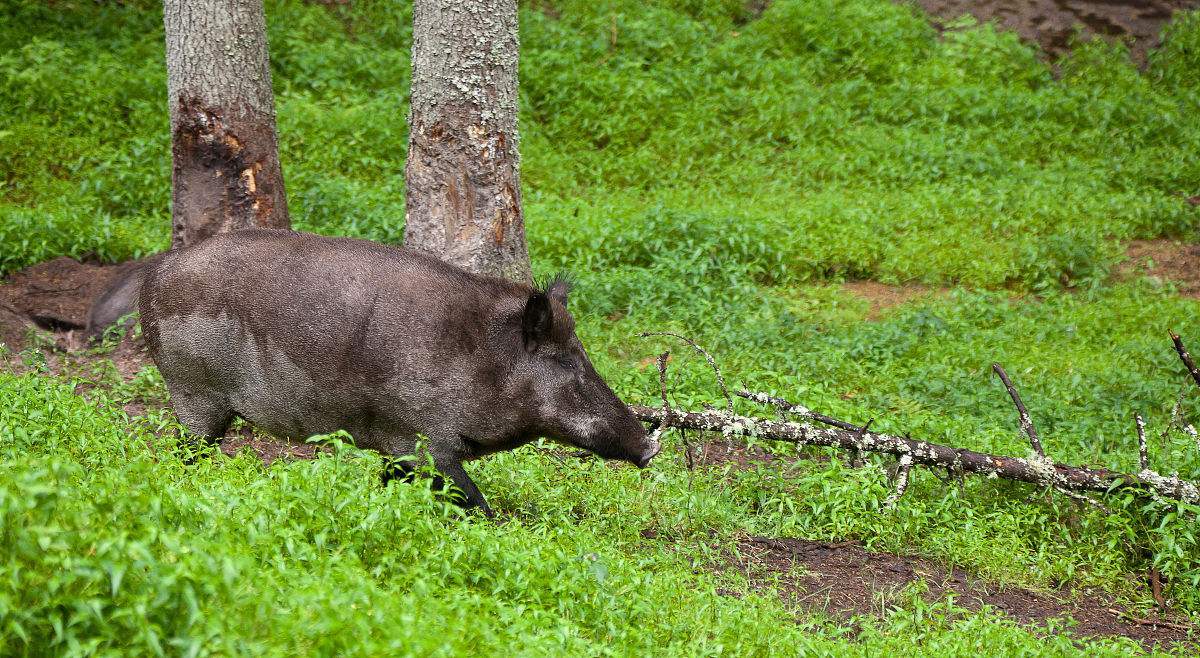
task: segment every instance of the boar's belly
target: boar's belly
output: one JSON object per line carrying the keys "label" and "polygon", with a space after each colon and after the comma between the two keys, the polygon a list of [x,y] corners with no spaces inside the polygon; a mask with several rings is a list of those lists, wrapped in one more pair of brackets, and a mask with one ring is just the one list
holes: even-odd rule
{"label": "boar's belly", "polygon": [[257,426],[279,436],[297,439],[343,429],[355,433],[361,429],[356,426],[353,410],[361,409],[364,401],[353,391],[318,385],[313,375],[290,358],[283,348],[266,337],[254,335],[235,317],[223,313],[216,316],[193,315],[164,317],[159,320],[159,367],[169,388],[195,395],[209,395],[225,401],[231,410]]}

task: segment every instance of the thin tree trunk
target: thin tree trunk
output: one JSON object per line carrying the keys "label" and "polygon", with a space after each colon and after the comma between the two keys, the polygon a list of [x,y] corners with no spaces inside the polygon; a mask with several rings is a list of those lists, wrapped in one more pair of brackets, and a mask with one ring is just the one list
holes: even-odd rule
{"label": "thin tree trunk", "polygon": [[517,120],[518,97],[517,92],[518,45],[516,0],[414,0],[413,68],[409,150],[406,172],[406,245],[429,252],[470,271],[526,282],[531,279],[520,194]]}
{"label": "thin tree trunk", "polygon": [[217,233],[252,227],[286,228],[290,225],[277,146],[274,105],[262,0],[163,0],[173,165],[172,247],[183,247]]}

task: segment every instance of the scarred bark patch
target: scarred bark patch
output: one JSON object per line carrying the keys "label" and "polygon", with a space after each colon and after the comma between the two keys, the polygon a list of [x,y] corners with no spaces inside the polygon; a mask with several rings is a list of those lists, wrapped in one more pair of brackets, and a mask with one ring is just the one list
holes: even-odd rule
{"label": "scarred bark patch", "polygon": [[207,106],[196,99],[180,98],[172,144],[173,158],[173,246],[185,246],[221,232],[252,227],[287,227],[286,210],[276,212],[283,204],[276,202],[282,195],[282,182],[275,150],[275,136],[270,126],[258,121],[230,117],[230,112]]}

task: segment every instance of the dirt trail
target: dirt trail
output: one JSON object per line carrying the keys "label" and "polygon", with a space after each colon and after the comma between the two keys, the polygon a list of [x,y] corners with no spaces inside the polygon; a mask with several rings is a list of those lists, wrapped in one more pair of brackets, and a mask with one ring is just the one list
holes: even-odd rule
{"label": "dirt trail", "polygon": [[941,30],[948,21],[969,14],[982,21],[995,20],[1002,28],[1015,31],[1022,39],[1039,44],[1045,51],[1054,55],[1064,55],[1069,49],[1071,38],[1077,27],[1082,28],[1085,35],[1112,38],[1129,38],[1131,53],[1135,61],[1144,64],[1149,50],[1159,45],[1160,32],[1175,11],[1200,7],[1199,0],[958,0],[915,0],[917,4],[934,17],[934,25]]}

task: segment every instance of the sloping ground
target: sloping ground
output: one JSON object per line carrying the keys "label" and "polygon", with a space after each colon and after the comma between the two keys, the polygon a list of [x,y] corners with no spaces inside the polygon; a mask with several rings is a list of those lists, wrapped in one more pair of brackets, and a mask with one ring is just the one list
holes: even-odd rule
{"label": "sloping ground", "polygon": [[44,329],[60,331],[81,329],[85,327],[92,300],[100,295],[114,276],[123,269],[124,265],[98,265],[83,263],[71,258],[59,257],[14,273],[0,287],[0,302],[25,315],[33,322]]}
{"label": "sloping ground", "polygon": [[726,568],[743,572],[754,589],[766,590],[774,587],[782,597],[807,610],[820,611],[842,620],[859,615],[879,615],[886,612],[903,589],[919,580],[927,586],[923,598],[934,602],[952,595],[957,606],[973,611],[988,606],[1024,625],[1044,626],[1051,620],[1070,618],[1075,622],[1070,632],[1079,637],[1120,636],[1135,640],[1147,647],[1191,642],[1197,649],[1195,630],[1185,622],[1160,617],[1138,618],[1096,592],[1060,592],[1061,598],[1014,588],[1002,589],[979,580],[958,569],[947,569],[924,559],[868,551],[856,542],[826,542],[789,538],[748,537],[739,543],[736,556],[731,554]]}
{"label": "sloping ground", "polygon": [[1072,0],[917,0],[918,5],[941,20],[934,23],[941,30],[946,22],[968,14],[982,21],[995,20],[1001,27],[1015,31],[1022,39],[1038,43],[1045,51],[1057,55],[1067,52],[1076,29],[1081,27],[1084,34],[1090,36],[1099,35],[1112,38],[1128,37],[1134,61],[1144,62],[1148,51],[1158,45],[1161,30],[1175,11],[1200,7],[1200,0],[1110,0],[1106,1]]}
{"label": "sloping ground", "polygon": [[[1022,624],[1057,629],[1050,622],[1068,617],[1075,621],[1069,632],[1076,636],[1123,636],[1149,647],[1195,641],[1195,632],[1187,622],[1168,617],[1140,618],[1100,594],[1063,591],[1051,596],[1014,588],[1001,589],[959,569],[948,569],[926,559],[867,551],[856,542],[829,543],[793,538],[747,537],[729,552],[721,569],[742,572],[754,590],[775,591],[799,609],[845,619],[858,615],[885,614],[903,589],[919,580],[924,582],[924,599],[937,602],[952,596],[957,606],[975,611],[986,605]],[[0,286],[0,330],[9,346],[6,368],[19,370],[27,367],[20,352],[29,332],[40,332],[39,344],[46,347],[45,368],[53,374],[88,374],[104,368],[110,360],[121,383],[130,384],[150,361],[138,336],[126,336],[110,351],[86,350],[78,330],[86,322],[87,308],[121,266],[98,266],[60,258],[15,273]],[[739,470],[774,463],[788,464],[803,457],[777,455],[763,447],[748,447],[742,442],[717,438],[706,442],[693,441],[693,459],[698,468]],[[1200,277],[1191,265],[1200,263],[1200,248],[1155,240],[1131,247],[1132,262],[1176,276],[1189,275],[1200,291]],[[312,459],[316,446],[293,444],[255,433],[245,426],[233,429],[220,446],[227,456],[248,448],[267,466],[279,459]],[[889,287],[869,282],[847,284],[848,290],[872,300],[874,312],[936,293],[924,288]],[[135,397],[123,406],[129,415],[142,415],[163,400]],[[79,392],[85,392],[90,384],[80,384]]]}

